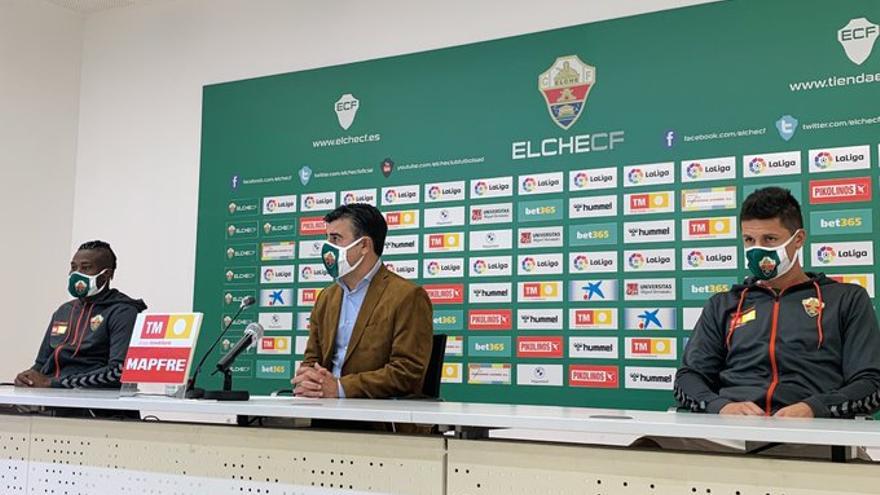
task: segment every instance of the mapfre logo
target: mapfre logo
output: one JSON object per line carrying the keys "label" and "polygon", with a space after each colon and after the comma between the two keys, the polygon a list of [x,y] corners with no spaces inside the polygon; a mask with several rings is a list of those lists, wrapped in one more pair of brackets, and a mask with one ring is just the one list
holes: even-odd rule
{"label": "mapfre logo", "polygon": [[864,17],[851,19],[845,26],[838,30],[837,37],[838,41],[843,48],[847,57],[855,64],[860,65],[865,62],[871,54],[878,35],[878,26]]}
{"label": "mapfre logo", "polygon": [[561,128],[567,130],[576,122],[583,112],[590,91],[596,81],[596,68],[583,62],[577,55],[561,56],[544,72],[538,76],[538,88],[546,103],[548,111],[553,122]]}

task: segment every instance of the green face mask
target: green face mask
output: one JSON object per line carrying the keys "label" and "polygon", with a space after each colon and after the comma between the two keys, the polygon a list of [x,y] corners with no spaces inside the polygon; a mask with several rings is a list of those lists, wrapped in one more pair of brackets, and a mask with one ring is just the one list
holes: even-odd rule
{"label": "green face mask", "polygon": [[338,246],[326,240],[322,248],[322,261],[329,275],[336,279],[343,277],[358,267],[363,260],[363,256],[353,265],[349,264],[347,256],[347,251],[362,241],[365,237],[361,237],[347,246]]}
{"label": "green face mask", "polygon": [[102,285],[98,287],[97,279],[108,271],[106,269],[95,275],[91,276],[78,272],[74,272],[69,275],[68,291],[72,297],[79,298],[84,298],[93,296],[101,292],[107,286],[106,282]]}
{"label": "green face mask", "polygon": [[748,268],[754,277],[760,280],[772,280],[785,274],[792,268],[797,257],[789,258],[786,248],[788,244],[792,241],[799,231],[799,229],[783,244],[774,248],[766,248],[759,246],[755,246],[745,249],[745,254]]}

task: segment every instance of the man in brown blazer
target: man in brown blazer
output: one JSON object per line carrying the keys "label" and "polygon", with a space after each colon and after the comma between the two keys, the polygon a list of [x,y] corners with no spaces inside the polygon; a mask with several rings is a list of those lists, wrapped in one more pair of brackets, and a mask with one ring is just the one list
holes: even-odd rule
{"label": "man in brown blazer", "polygon": [[324,265],[337,282],[321,292],[310,317],[310,333],[303,361],[292,380],[295,395],[319,398],[370,398],[415,397],[420,395],[431,352],[433,331],[431,302],[425,290],[388,270],[381,260],[387,229],[384,217],[375,207],[364,204],[343,205],[325,216],[327,239],[322,254]]}

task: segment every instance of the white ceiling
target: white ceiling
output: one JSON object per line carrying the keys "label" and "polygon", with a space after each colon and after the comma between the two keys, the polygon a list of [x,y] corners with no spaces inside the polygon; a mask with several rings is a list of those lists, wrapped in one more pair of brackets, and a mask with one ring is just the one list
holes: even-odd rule
{"label": "white ceiling", "polygon": [[89,14],[110,9],[130,6],[136,4],[143,4],[152,0],[46,0],[49,2],[71,10],[85,14]]}

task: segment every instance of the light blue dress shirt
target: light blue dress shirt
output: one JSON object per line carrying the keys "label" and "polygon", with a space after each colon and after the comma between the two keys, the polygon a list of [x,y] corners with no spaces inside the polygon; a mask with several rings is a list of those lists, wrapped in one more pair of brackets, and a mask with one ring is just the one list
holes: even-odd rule
{"label": "light blue dress shirt", "polygon": [[[341,279],[336,282],[342,288],[343,294],[338,325],[334,345],[334,354],[332,360],[332,373],[335,378],[340,379],[343,365],[355,324],[372,280],[383,264],[380,258],[374,266],[358,284],[353,289],[349,289]],[[340,381],[338,385],[338,394],[340,398],[346,397]]]}

